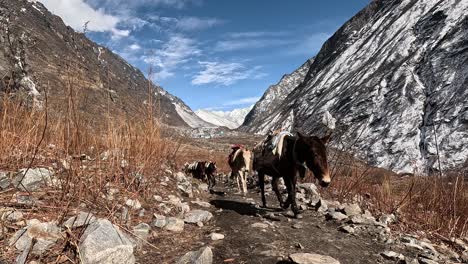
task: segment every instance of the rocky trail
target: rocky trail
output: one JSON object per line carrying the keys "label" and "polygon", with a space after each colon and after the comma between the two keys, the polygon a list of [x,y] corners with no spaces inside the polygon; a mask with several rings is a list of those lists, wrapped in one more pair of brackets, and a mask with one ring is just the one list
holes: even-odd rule
{"label": "rocky trail", "polygon": [[[297,263],[301,264],[392,263],[430,264],[437,263],[468,263],[468,247],[465,241],[458,239],[452,242],[452,247],[442,244],[435,244],[421,236],[404,234],[391,230],[392,224],[398,221],[398,217],[391,215],[373,215],[356,203],[342,203],[324,199],[320,194],[320,190],[312,183],[298,183],[297,202],[303,212],[300,219],[293,218],[292,212],[279,210],[278,203],[271,190],[271,185],[267,185],[268,208],[259,207],[260,197],[255,184],[251,184],[248,194],[239,194],[236,186],[219,181],[213,193],[209,192],[206,184],[192,178],[181,172],[176,173],[168,172],[168,176],[161,177],[161,185],[171,190],[164,194],[154,195],[150,201],[140,201],[136,199],[120,199],[117,190],[110,188],[105,199],[120,200],[116,213],[112,216],[105,216],[90,205],[83,204],[79,210],[72,210],[65,219],[47,218],[39,213],[32,214],[30,210],[2,206],[0,212],[3,228],[0,239],[2,247],[0,263],[73,263],[72,258],[78,258],[80,263],[195,263],[200,264],[223,263]],[[29,189],[45,189],[47,184],[34,174],[26,175]],[[16,196],[29,196],[21,201],[27,209],[32,198],[36,205],[44,205],[43,198],[18,192]],[[8,183],[9,178],[3,177],[3,182]],[[50,181],[55,177],[50,173]]]}

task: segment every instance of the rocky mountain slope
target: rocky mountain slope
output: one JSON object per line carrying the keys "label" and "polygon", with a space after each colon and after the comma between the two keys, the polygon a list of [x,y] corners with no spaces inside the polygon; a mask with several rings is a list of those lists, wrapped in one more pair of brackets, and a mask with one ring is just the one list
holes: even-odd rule
{"label": "rocky mountain slope", "polygon": [[291,93],[298,85],[302,83],[308,71],[314,60],[313,58],[304,63],[304,64],[295,71],[290,74],[284,75],[278,83],[269,87],[260,100],[256,103],[251,111],[247,115],[241,129],[247,132],[253,132],[266,131],[263,133],[267,133],[269,128],[267,122],[262,122],[265,120],[273,113],[277,110],[282,111],[278,109],[289,93]]}
{"label": "rocky mountain slope", "polygon": [[251,111],[252,107],[245,108],[235,109],[231,111],[212,111],[201,109],[194,112],[202,119],[207,122],[215,125],[216,126],[222,126],[227,127],[231,129],[235,129],[242,125],[244,121],[247,114]]}
{"label": "rocky mountain slope", "polygon": [[263,118],[251,120],[257,108],[253,110],[242,129],[264,134],[271,129],[286,127],[311,133],[323,133],[322,114],[328,111],[337,119],[337,129],[335,133],[335,145],[348,147],[361,157],[374,165],[392,169],[398,172],[414,172],[423,173],[439,168],[439,159],[442,170],[466,163],[468,155],[468,88],[468,2],[456,0],[376,0],[343,25],[324,45],[310,66],[303,82],[288,94],[282,93],[276,107],[268,107]]}
{"label": "rocky mountain slope", "polygon": [[156,113],[160,113],[162,121],[171,125],[197,127],[207,125],[204,121],[197,117],[190,108],[178,98],[168,93],[160,87],[155,86],[148,90],[149,84],[143,73],[109,50],[89,40],[84,34],[75,32],[72,28],[66,26],[60,18],[52,14],[40,2],[21,0],[0,0],[0,77],[3,78],[0,87],[2,91],[27,93],[29,98],[33,99],[36,105],[43,105],[46,88],[49,99],[49,105],[55,114],[59,114],[65,112],[68,100],[71,96],[75,98],[76,106],[84,115],[97,120],[95,116],[103,116],[103,113],[120,113],[130,116],[138,116],[150,98],[147,94],[152,94]]}

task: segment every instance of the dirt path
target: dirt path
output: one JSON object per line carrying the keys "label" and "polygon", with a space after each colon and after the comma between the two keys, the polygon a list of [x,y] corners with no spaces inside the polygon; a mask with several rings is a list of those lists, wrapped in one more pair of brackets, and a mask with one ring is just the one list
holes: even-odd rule
{"label": "dirt path", "polygon": [[[227,260],[231,263],[289,263],[285,260],[290,253],[303,252],[315,253],[331,256],[339,260],[342,264],[371,263],[396,263],[392,261],[384,260],[380,255],[386,248],[384,242],[378,242],[376,234],[366,233],[351,235],[338,231],[339,225],[331,221],[326,221],[324,217],[313,211],[305,211],[302,219],[291,219],[275,209],[260,209],[254,204],[259,203],[259,195],[255,190],[251,190],[247,196],[243,197],[231,189],[222,189],[226,192],[226,196],[212,195],[211,203],[216,207],[214,225],[220,228],[220,232],[225,234],[225,239],[214,244],[214,263],[222,263]],[[277,201],[272,199],[271,194],[268,200],[270,207],[277,207]],[[266,223],[266,228],[251,226],[256,223]],[[275,214],[276,221],[267,218],[271,213]]]}

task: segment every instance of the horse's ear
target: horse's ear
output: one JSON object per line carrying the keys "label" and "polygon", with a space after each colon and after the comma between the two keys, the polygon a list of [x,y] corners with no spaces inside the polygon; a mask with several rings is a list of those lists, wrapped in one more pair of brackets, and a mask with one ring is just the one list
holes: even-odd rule
{"label": "horse's ear", "polygon": [[320,139],[323,143],[323,144],[327,144],[330,140],[332,133],[329,133],[329,134]]}

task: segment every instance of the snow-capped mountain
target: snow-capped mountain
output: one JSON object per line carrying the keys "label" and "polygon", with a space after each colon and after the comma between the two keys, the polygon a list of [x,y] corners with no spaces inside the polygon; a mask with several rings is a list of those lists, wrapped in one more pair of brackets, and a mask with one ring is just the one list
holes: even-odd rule
{"label": "snow-capped mountain", "polygon": [[253,107],[246,107],[248,108],[235,109],[231,111],[212,111],[201,109],[195,112],[200,118],[207,122],[215,125],[220,127],[222,126],[227,127],[231,129],[235,129],[239,127],[243,123],[246,116],[250,111]]}
{"label": "snow-capped mountain", "polygon": [[262,118],[248,119],[241,129],[265,134],[268,130],[285,127],[313,134],[325,133],[322,117],[327,111],[335,118],[337,127],[334,137],[334,145],[346,147],[371,164],[401,172],[412,172],[425,173],[432,169],[438,169],[439,159],[443,170],[466,163],[468,155],[468,51],[468,1],[452,0],[375,0],[344,25],[325,43],[309,68],[303,82],[289,92],[281,95],[285,99],[277,100],[277,107],[260,108]]}
{"label": "snow-capped mountain", "polygon": [[[65,25],[61,18],[52,14],[39,1],[15,0],[0,0],[0,75],[3,79],[0,83],[0,91],[8,89],[16,93],[23,92],[36,102],[44,101],[45,87],[49,87],[48,94],[49,106],[54,114],[62,114],[67,103],[67,80],[74,79],[73,88],[78,91],[81,99],[77,107],[85,116],[97,121],[105,113],[121,113],[127,116],[138,118],[141,114],[142,107],[148,100],[148,88],[149,82],[141,71],[130,65],[122,58],[110,50],[95,43],[88,39],[85,34],[76,32],[71,28]],[[190,127],[194,128],[212,126],[199,118],[183,101],[167,92],[161,87],[153,85],[153,102],[158,104],[159,113],[163,122],[172,126]],[[11,79],[10,87],[3,87],[5,78]]]}

